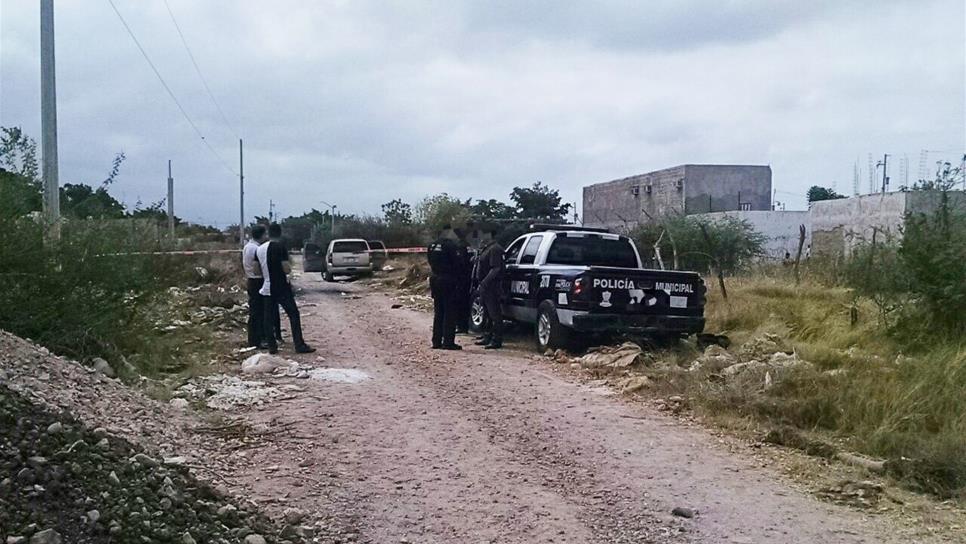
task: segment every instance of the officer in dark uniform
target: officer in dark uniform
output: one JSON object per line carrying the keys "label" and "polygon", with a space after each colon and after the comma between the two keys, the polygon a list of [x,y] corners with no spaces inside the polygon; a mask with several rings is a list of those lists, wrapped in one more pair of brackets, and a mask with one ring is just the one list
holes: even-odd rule
{"label": "officer in dark uniform", "polygon": [[[503,318],[501,304],[501,295],[502,283],[505,272],[504,253],[504,248],[494,239],[481,254],[478,259],[476,274],[480,279],[479,290],[481,301],[485,308],[490,327],[488,338],[484,338],[479,344],[484,345],[485,349],[501,349],[503,342]],[[495,238],[496,233],[491,231],[491,235]]]}
{"label": "officer in dark uniform", "polygon": [[472,257],[465,233],[455,229],[458,236],[457,247],[457,252],[459,267],[455,294],[456,300],[456,330],[457,334],[469,332],[469,328],[471,312],[471,306],[472,270],[473,266]]}
{"label": "officer in dark uniform", "polygon": [[455,343],[456,323],[458,307],[457,287],[459,271],[462,267],[459,258],[456,236],[451,227],[446,225],[437,240],[428,247],[428,261],[432,271],[430,282],[431,293],[434,303],[434,317],[432,337],[432,349],[460,350],[463,348]]}

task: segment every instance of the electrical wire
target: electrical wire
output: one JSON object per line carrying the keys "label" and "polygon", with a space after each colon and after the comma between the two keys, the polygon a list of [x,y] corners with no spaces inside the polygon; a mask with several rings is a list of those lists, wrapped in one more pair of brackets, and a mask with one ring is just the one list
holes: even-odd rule
{"label": "electrical wire", "polygon": [[238,174],[221,156],[207,140],[196,124],[191,118],[176,96],[166,82],[146,52],[128,24],[119,11],[113,0],[107,0],[144,58],[155,74],[162,85],[176,105],[181,113],[200,139],[221,164],[225,168],[234,175],[238,177]]}
{"label": "electrical wire", "polygon": [[216,99],[193,54],[179,25],[167,0],[162,0],[165,6],[173,23],[192,64],[208,95],[228,129],[234,134],[236,138],[241,139],[241,137],[227,117],[219,103]]}

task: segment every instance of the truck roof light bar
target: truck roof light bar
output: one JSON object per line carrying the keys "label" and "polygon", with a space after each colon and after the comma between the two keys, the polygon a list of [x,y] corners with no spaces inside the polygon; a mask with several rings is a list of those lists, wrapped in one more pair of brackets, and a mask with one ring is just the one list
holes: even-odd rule
{"label": "truck roof light bar", "polygon": [[542,224],[536,223],[530,225],[530,231],[558,231],[562,232],[567,231],[606,233],[610,233],[609,229],[603,228],[585,227],[567,224]]}

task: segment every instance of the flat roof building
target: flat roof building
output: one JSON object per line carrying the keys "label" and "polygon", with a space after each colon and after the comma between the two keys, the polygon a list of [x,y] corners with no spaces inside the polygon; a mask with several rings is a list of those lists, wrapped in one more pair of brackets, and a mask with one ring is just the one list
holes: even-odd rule
{"label": "flat roof building", "polygon": [[752,165],[704,165],[688,164],[583,187],[583,219],[586,226],[626,229],[669,215],[690,215],[710,212],[771,210],[772,194],[772,175],[770,166]]}

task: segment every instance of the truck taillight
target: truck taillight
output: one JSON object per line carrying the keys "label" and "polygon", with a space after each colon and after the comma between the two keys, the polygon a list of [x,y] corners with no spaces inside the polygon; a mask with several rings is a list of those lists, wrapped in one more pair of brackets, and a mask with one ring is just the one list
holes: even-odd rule
{"label": "truck taillight", "polygon": [[582,278],[578,278],[573,282],[572,295],[578,295],[582,293],[585,287],[584,282]]}

